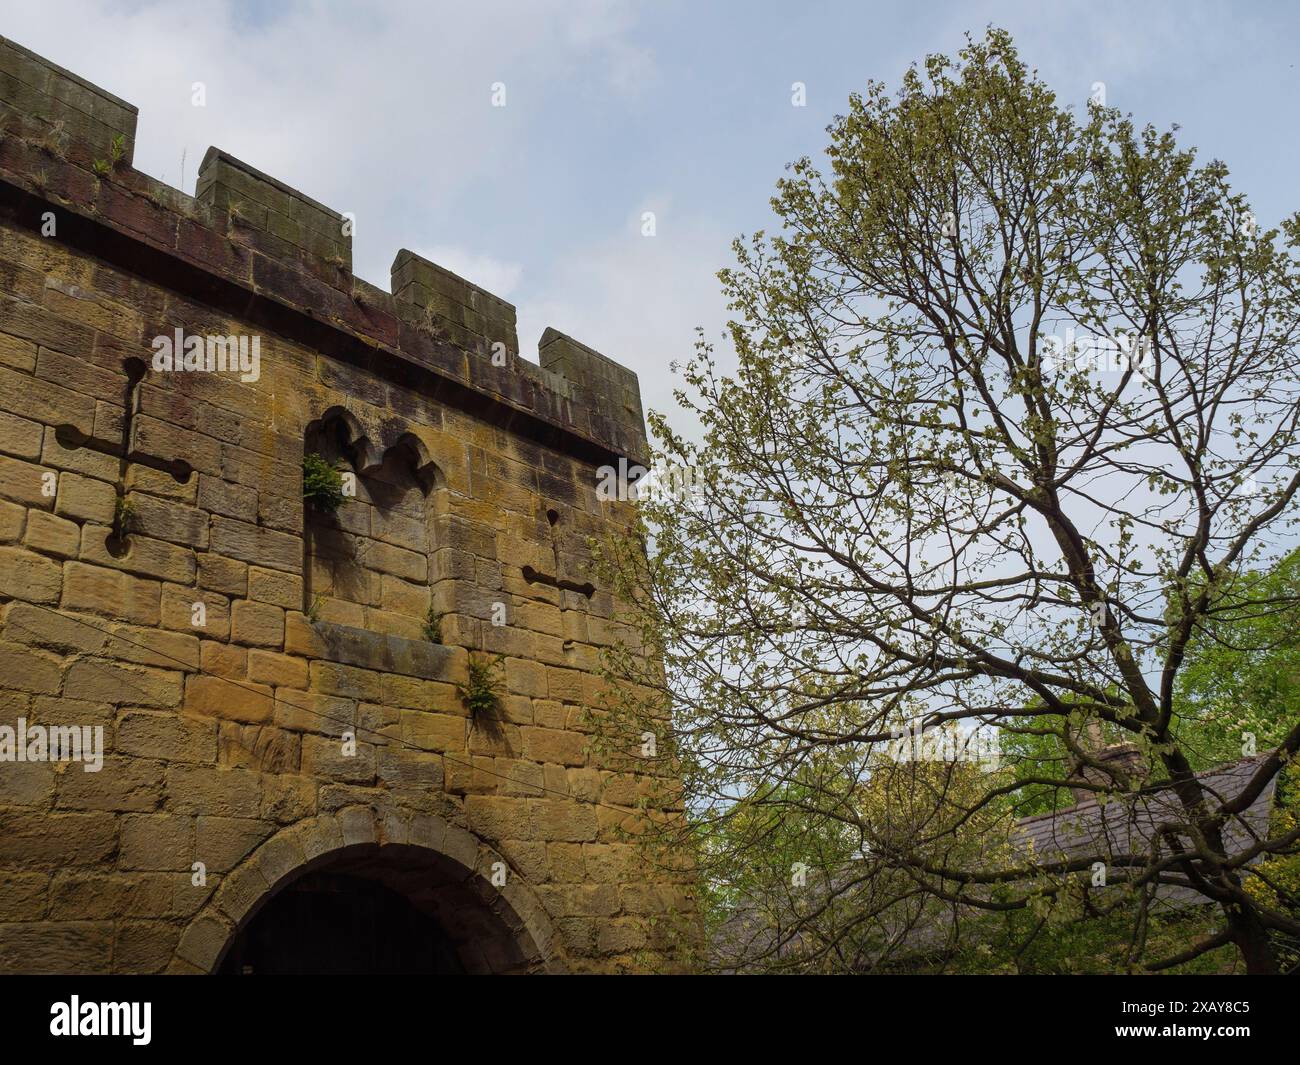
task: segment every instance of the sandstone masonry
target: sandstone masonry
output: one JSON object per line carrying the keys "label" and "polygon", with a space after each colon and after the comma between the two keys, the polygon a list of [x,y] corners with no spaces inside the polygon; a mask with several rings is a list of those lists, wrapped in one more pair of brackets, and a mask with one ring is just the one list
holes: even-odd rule
{"label": "sandstone masonry", "polygon": [[[588,571],[589,542],[629,524],[629,504],[597,498],[598,467],[647,458],[636,375],[554,329],[543,336],[539,366],[520,358],[513,306],[406,250],[394,259],[390,294],[352,275],[348,219],[214,147],[204,159],[193,199],[132,168],[136,108],[0,37],[0,725],[103,727],[103,770],[91,774],[75,763],[0,761],[0,972],[211,972],[265,901],[307,871],[362,860],[437,917],[469,971],[633,971],[682,968],[694,925],[690,863],[671,868],[636,845],[640,798],[673,794],[669,770],[649,759],[631,773],[607,767],[591,750],[588,716],[606,697],[597,669],[601,647],[634,636],[614,620],[616,602]],[[259,373],[156,371],[153,340],[177,332],[202,338],[259,337]],[[340,464],[354,493],[333,515],[304,506],[302,460],[308,451]],[[499,719],[474,721],[459,693],[473,663],[501,655]]]}

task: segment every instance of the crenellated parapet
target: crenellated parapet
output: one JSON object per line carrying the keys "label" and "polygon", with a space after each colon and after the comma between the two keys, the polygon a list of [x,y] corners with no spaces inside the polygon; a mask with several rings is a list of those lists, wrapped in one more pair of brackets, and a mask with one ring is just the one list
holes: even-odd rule
{"label": "crenellated parapet", "polygon": [[128,167],[132,161],[138,112],[136,108],[101,88],[12,42],[0,37],[0,110],[12,111],[33,124],[37,136],[56,155],[63,154],[71,144],[80,145],[106,160],[115,154]]}
{"label": "crenellated parapet", "polygon": [[516,356],[519,352],[516,325],[516,310],[513,305],[426,259],[404,249],[398,252],[391,269],[391,290],[399,304],[417,308],[434,329],[442,333],[459,346],[486,356]]}
{"label": "crenellated parapet", "polygon": [[507,423],[512,430],[601,462],[621,456],[646,462],[647,445],[636,374],[552,328],[541,340],[540,365],[519,357],[515,306],[406,249],[396,253],[388,292],[352,274],[352,220],[214,146],[202,160],[194,198],[132,168],[137,109],[4,37],[0,42],[0,211],[36,230],[52,207],[62,216],[60,239],[98,257],[303,341],[334,357]]}
{"label": "crenellated parapet", "polygon": [[[282,243],[280,250],[285,259],[302,253],[335,264],[342,270],[350,271],[352,264],[352,238],[345,217],[215,147],[210,147],[199,168],[195,200],[231,217],[238,226],[257,231]],[[268,240],[267,249],[272,250],[277,246]]]}

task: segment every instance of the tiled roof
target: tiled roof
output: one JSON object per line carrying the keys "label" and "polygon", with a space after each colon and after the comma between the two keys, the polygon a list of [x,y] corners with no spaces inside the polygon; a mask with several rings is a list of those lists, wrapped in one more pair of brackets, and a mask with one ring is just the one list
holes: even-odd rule
{"label": "tiled roof", "polygon": [[[1161,825],[1184,825],[1188,817],[1174,792],[1168,787],[1148,789],[1131,798],[1113,798],[1103,804],[1092,798],[1067,809],[1020,820],[1012,837],[1036,862],[1044,864],[1065,858],[1089,856],[1108,857],[1129,854],[1149,856]],[[1275,786],[1274,777],[1245,811],[1224,825],[1224,840],[1229,855],[1236,855],[1266,834]],[[1258,754],[1233,764],[1197,774],[1212,807],[1241,793],[1267,754]],[[1210,901],[1193,888],[1168,883],[1157,888],[1157,897],[1175,905],[1195,905]]]}
{"label": "tiled roof", "polygon": [[[1043,865],[1070,858],[1104,858],[1127,854],[1149,856],[1160,825],[1185,825],[1186,814],[1171,788],[1154,786],[1131,797],[1113,797],[1103,804],[1092,798],[1066,809],[1019,820],[1012,830],[1012,841],[1020,845],[1022,858],[1031,854],[1035,864]],[[798,917],[792,909],[782,934],[767,925],[751,902],[741,902],[714,940],[715,957],[721,965],[773,949],[778,957],[798,954]],[[952,933],[953,910],[946,909],[914,926],[901,927],[892,932],[887,927],[896,917],[882,915],[880,929],[893,944],[894,963],[939,949]],[[1247,809],[1223,826],[1228,854],[1236,855],[1266,834],[1275,791],[1274,776]],[[1269,753],[1264,753],[1197,774],[1212,806],[1238,796]],[[1211,901],[1194,889],[1176,884],[1161,884],[1155,889],[1156,898],[1170,908],[1203,905]],[[845,890],[850,877],[837,879],[835,893]],[[969,916],[979,916],[974,909],[960,908]],[[794,933],[793,942],[781,943],[785,936]]]}

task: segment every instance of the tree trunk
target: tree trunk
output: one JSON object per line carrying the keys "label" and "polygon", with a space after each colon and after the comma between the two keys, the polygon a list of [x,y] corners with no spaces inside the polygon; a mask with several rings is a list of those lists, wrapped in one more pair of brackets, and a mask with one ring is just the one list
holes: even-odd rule
{"label": "tree trunk", "polygon": [[1226,906],[1225,911],[1232,942],[1237,946],[1245,963],[1247,975],[1278,975],[1279,971],[1272,944],[1267,931],[1254,913],[1236,906]]}

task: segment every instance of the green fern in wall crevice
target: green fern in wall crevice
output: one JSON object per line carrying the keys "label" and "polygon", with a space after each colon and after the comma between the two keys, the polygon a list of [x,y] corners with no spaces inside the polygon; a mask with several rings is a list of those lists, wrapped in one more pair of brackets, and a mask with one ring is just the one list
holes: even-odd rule
{"label": "green fern in wall crevice", "polygon": [[457,686],[457,692],[471,719],[476,722],[490,721],[499,717],[501,695],[498,689],[497,672],[503,661],[503,656],[498,655],[492,658],[470,658],[468,665],[468,683]]}
{"label": "green fern in wall crevice", "polygon": [[320,512],[333,514],[347,500],[343,490],[342,470],[319,454],[306,453],[302,461],[303,477],[303,502]]}

